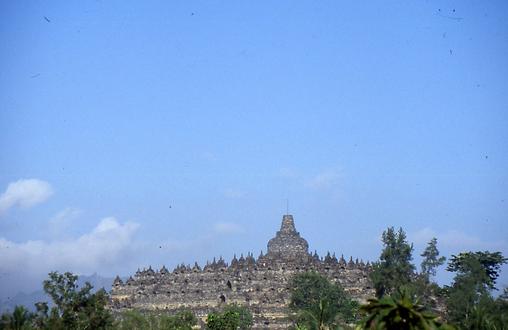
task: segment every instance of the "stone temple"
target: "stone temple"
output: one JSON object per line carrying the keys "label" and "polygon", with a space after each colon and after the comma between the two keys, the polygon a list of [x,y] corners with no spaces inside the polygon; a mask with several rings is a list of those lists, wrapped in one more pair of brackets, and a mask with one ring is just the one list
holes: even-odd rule
{"label": "stone temple", "polygon": [[111,293],[112,307],[115,312],[131,309],[161,312],[172,314],[183,308],[191,309],[198,318],[204,321],[208,313],[219,310],[226,304],[234,303],[247,307],[254,316],[254,329],[287,329],[290,324],[288,317],[289,311],[288,306],[290,299],[290,282],[293,275],[300,272],[315,271],[324,275],[333,282],[339,282],[352,297],[361,302],[375,294],[368,276],[371,266],[350,258],[347,262],[343,257],[337,258],[329,253],[323,258],[308,252],[308,243],[296,230],[292,215],[284,215],[280,229],[273,238],[269,240],[266,254],[261,253],[257,259],[250,253],[246,256],[234,257],[229,264],[221,258],[208,262],[202,269],[196,262],[193,267],[182,265],[178,266],[171,272],[163,266],[160,270],[156,271],[151,268],[137,271],[134,276],[123,282],[118,276],[114,281]]}

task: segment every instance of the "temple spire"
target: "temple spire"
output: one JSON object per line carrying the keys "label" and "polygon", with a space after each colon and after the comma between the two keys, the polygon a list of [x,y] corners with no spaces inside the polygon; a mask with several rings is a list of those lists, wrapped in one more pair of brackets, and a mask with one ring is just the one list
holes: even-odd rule
{"label": "temple spire", "polygon": [[291,233],[296,233],[296,229],[294,223],[293,216],[288,214],[287,214],[283,216],[283,218],[280,231],[282,233],[290,234]]}

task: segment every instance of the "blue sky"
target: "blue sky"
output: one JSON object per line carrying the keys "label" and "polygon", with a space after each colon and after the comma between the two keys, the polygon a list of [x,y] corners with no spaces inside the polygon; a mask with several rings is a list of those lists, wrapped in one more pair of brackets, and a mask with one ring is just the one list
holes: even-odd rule
{"label": "blue sky", "polygon": [[[329,251],[373,261],[380,255],[380,233],[389,226],[402,226],[415,246],[415,258],[422,252],[426,241],[436,235],[441,251],[447,256],[466,250],[499,250],[508,256],[508,4],[503,1],[349,1],[279,1],[273,2],[205,1],[95,1],[5,1],[0,3],[0,274],[0,296],[36,289],[49,270],[129,275],[139,267],[202,262],[215,256],[254,251],[256,256],[278,229],[288,199],[298,230],[321,255]],[[507,268],[499,283],[508,286]],[[441,271],[439,280],[446,283],[450,276]]]}

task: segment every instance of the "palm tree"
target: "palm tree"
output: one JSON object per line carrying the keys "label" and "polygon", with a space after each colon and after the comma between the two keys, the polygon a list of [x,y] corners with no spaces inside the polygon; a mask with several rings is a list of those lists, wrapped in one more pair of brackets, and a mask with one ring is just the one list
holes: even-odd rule
{"label": "palm tree", "polygon": [[426,312],[424,307],[413,301],[406,292],[402,292],[400,299],[395,299],[391,297],[384,297],[380,299],[369,299],[368,304],[360,306],[360,310],[367,315],[357,327],[357,330],[364,329],[394,329],[407,330],[422,329],[426,330],[439,329],[452,329],[452,327],[440,323],[435,315]]}
{"label": "palm tree", "polygon": [[297,317],[299,322],[297,322],[297,329],[307,329],[307,325],[311,330],[327,330],[328,328],[326,324],[325,311],[327,306],[326,302],[321,299],[317,310],[303,310],[298,313]]}

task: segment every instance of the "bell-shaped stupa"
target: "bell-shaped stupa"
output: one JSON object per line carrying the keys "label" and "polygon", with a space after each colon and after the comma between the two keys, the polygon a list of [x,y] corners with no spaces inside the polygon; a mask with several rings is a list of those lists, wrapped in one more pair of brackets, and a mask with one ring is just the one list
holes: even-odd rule
{"label": "bell-shaped stupa", "polygon": [[277,232],[275,237],[269,240],[267,248],[267,258],[283,260],[292,259],[303,259],[308,258],[308,244],[306,240],[300,236],[299,232],[297,232],[294,224],[293,215],[284,215],[282,220],[281,229]]}

